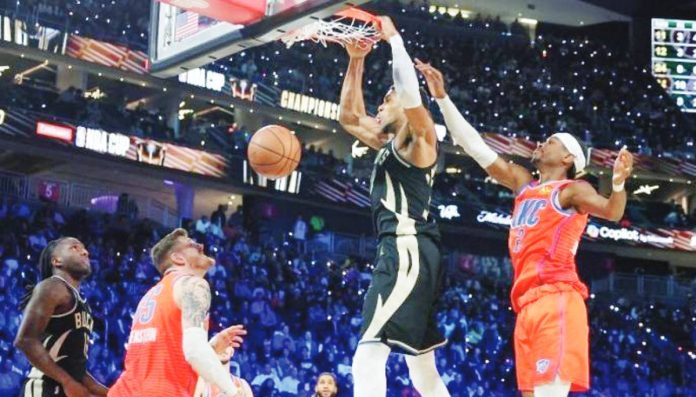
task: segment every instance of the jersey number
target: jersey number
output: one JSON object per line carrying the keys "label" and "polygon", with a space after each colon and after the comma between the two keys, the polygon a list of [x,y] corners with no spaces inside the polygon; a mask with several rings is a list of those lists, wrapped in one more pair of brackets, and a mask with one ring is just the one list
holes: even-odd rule
{"label": "jersey number", "polygon": [[135,320],[142,324],[146,324],[150,322],[154,317],[157,302],[154,298],[159,295],[162,289],[162,284],[156,287],[145,296],[143,300],[140,304],[135,315]]}
{"label": "jersey number", "polygon": [[522,244],[525,233],[525,228],[521,228],[516,231],[516,233],[512,251],[514,253],[516,253],[520,251],[522,247]]}

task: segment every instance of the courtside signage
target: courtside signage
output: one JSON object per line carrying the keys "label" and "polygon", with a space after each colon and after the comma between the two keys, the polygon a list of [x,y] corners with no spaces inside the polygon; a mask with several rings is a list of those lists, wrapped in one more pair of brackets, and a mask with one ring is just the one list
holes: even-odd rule
{"label": "courtside signage", "polygon": [[[71,127],[46,122],[38,121],[36,128],[36,134],[42,136],[54,139],[62,140],[68,142],[72,143],[73,137],[73,128]],[[4,122],[4,116],[0,118]]]}
{"label": "courtside signage", "polygon": [[283,108],[332,120],[338,120],[340,113],[340,109],[339,104],[285,90],[281,92],[280,105]]}
{"label": "courtside signage", "polygon": [[511,226],[511,215],[505,214],[501,214],[493,212],[482,210],[477,216],[476,220],[480,223],[488,223],[500,225],[505,226]]}
{"label": "courtside signage", "polygon": [[438,208],[440,217],[444,219],[449,219],[460,218],[461,215],[460,215],[458,207],[455,205],[439,205]]}
{"label": "courtside signage", "polygon": [[610,239],[616,241],[626,240],[631,241],[645,243],[650,243],[670,245],[674,245],[674,239],[671,237],[665,237],[657,235],[641,233],[640,231],[632,229],[623,228],[617,229],[604,226],[600,227],[590,224],[585,231],[587,235],[593,238],[599,238]]}

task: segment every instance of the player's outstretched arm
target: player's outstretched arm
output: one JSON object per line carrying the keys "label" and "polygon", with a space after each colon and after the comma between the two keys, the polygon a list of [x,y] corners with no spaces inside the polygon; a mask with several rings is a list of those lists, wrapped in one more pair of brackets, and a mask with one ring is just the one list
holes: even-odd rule
{"label": "player's outstretched arm", "polygon": [[362,81],[364,73],[364,67],[365,59],[371,50],[371,46],[363,48],[358,43],[350,43],[345,46],[350,57],[348,68],[346,73],[341,92],[340,105],[340,113],[339,122],[347,132],[354,136],[368,146],[376,150],[380,149],[383,143],[380,141],[379,136],[381,129],[378,122],[373,118],[368,116],[365,109],[362,87]]}
{"label": "player's outstretched arm", "polygon": [[391,18],[384,16],[379,17],[382,39],[390,44],[392,51],[392,63],[394,88],[408,120],[410,133],[417,138],[424,138],[428,144],[434,146],[437,141],[434,122],[431,115],[422,103],[418,79],[414,65],[405,47],[404,42],[397,30]]}
{"label": "player's outstretched arm", "polygon": [[503,185],[515,192],[530,182],[533,178],[530,172],[522,166],[509,163],[500,157],[487,145],[478,132],[462,115],[448,96],[445,89],[444,78],[441,72],[429,64],[416,60],[416,67],[425,77],[430,93],[436,100],[444,117],[447,128],[451,135],[454,143],[458,145],[482,167],[493,178]]}
{"label": "player's outstretched arm", "polygon": [[614,164],[613,176],[612,180],[613,186],[613,190],[609,198],[606,198],[601,195],[588,183],[575,183],[571,185],[562,192],[559,197],[560,204],[565,208],[573,207],[578,211],[582,213],[588,213],[594,216],[612,221],[619,221],[623,216],[627,201],[627,196],[624,186],[626,179],[632,174],[633,160],[633,155],[624,148],[620,151]]}
{"label": "player's outstretched arm", "polygon": [[82,383],[90,392],[92,396],[105,397],[107,396],[109,389],[98,381],[88,372],[87,372],[83,378]]}
{"label": "player's outstretched arm", "polygon": [[182,346],[185,359],[200,376],[208,382],[214,384],[229,397],[236,397],[240,390],[235,386],[213,348],[209,343],[207,332],[204,328],[204,324],[211,302],[211,297],[209,285],[204,279],[197,277],[186,277],[177,281],[174,287],[174,299],[182,313],[182,323],[183,335]]}
{"label": "player's outstretched arm", "polygon": [[24,316],[13,345],[23,352],[32,365],[47,376],[60,383],[68,397],[89,397],[89,392],[86,388],[59,366],[57,364],[43,345],[42,337],[50,320],[56,309],[61,306],[69,306],[72,302],[72,295],[62,281],[50,278],[39,283],[35,288],[24,312]]}

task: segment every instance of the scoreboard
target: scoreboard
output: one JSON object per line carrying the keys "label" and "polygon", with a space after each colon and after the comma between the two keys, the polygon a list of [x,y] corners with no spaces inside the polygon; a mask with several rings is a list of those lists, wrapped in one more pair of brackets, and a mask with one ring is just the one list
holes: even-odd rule
{"label": "scoreboard", "polygon": [[658,83],[669,93],[684,112],[696,113],[696,21],[652,18],[652,72]]}

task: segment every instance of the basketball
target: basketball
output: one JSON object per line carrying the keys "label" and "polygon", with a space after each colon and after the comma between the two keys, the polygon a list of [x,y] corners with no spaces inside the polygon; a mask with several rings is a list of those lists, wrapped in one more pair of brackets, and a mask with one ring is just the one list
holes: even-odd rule
{"label": "basketball", "polygon": [[301,158],[301,144],[297,137],[288,129],[282,126],[276,125],[270,125],[262,128],[255,132],[249,143],[247,155],[250,166],[259,174],[270,179],[277,179],[285,177],[291,174],[297,167]]}

